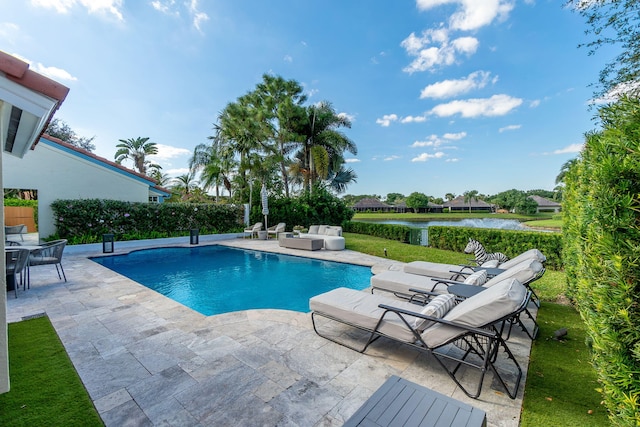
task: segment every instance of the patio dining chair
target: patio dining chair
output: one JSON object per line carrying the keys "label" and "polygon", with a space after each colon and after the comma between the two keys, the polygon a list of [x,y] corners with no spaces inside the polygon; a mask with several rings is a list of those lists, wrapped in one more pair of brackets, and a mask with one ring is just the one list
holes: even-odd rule
{"label": "patio dining chair", "polygon": [[65,273],[61,263],[64,249],[67,243],[67,239],[60,239],[43,244],[41,249],[32,251],[29,260],[29,267],[48,265],[54,265],[60,279],[64,278],[65,283],[67,281]]}
{"label": "patio dining chair", "polygon": [[[18,298],[18,288],[20,284],[22,285],[24,290],[26,286],[27,267],[29,258],[30,251],[27,249],[11,248],[9,249],[5,249],[5,260],[6,276],[9,277],[11,276],[14,282],[14,287],[15,297]],[[20,278],[19,282],[15,279]]]}
{"label": "patio dining chair", "polygon": [[286,227],[286,223],[282,222],[274,226],[267,228],[268,237],[269,236],[273,235],[276,239],[278,237],[278,233],[284,232]]}

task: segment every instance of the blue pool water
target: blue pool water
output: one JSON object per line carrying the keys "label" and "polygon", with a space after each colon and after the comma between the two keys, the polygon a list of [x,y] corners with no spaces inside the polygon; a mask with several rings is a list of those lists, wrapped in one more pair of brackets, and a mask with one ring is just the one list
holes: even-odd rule
{"label": "blue pool water", "polygon": [[237,249],[220,246],[203,246],[188,248],[163,248],[135,251],[125,255],[91,258],[96,262],[205,315],[212,315],[250,309],[273,308],[309,312],[308,300],[313,296],[338,287],[346,287],[361,290],[369,286],[371,274],[369,267],[270,253]]}

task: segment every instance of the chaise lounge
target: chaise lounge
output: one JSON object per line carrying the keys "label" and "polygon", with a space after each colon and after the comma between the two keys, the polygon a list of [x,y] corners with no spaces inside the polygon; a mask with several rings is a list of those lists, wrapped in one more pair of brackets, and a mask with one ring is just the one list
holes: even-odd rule
{"label": "chaise lounge", "polygon": [[[431,354],[463,392],[472,398],[479,398],[485,373],[490,370],[494,373],[494,377],[506,391],[510,398],[516,398],[523,371],[502,336],[504,324],[525,310],[531,296],[530,292],[515,279],[504,280],[488,289],[460,302],[441,317],[421,313],[433,313],[429,309],[431,302],[423,308],[406,301],[399,301],[389,297],[343,288],[338,288],[310,299],[313,328],[318,335],[359,352],[364,353],[370,344],[383,337],[400,342]],[[363,347],[359,348],[337,339],[334,331],[325,332],[334,321],[366,332],[368,337]],[[478,370],[479,379],[473,391],[461,383],[461,377],[466,369],[459,370],[461,366]],[[495,366],[499,360],[503,369],[507,363],[514,377],[513,384],[509,386],[506,379]],[[332,321],[320,324],[318,316]],[[455,345],[461,351],[451,351],[451,344]]]}

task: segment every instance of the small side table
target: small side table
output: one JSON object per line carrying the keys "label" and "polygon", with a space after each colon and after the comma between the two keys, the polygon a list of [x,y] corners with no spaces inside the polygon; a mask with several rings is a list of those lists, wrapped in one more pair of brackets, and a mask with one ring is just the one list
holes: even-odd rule
{"label": "small side table", "polygon": [[487,289],[481,286],[472,285],[464,284],[454,284],[456,285],[451,285],[447,288],[448,293],[452,294],[458,297],[465,298],[465,299],[473,296]]}
{"label": "small side table", "polygon": [[399,426],[412,427],[445,426],[468,427],[486,427],[486,413],[480,409],[399,377],[391,376],[346,422],[343,427],[368,426]]}

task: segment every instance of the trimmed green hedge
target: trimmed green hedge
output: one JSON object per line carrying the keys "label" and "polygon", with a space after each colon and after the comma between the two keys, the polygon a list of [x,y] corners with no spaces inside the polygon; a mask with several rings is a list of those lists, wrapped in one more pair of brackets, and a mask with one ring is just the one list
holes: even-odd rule
{"label": "trimmed green hedge", "polygon": [[421,230],[403,225],[382,224],[356,221],[346,221],[342,223],[343,231],[348,232],[373,236],[376,237],[408,243],[419,244],[419,241],[416,236],[419,236]]}
{"label": "trimmed green hedge", "polygon": [[483,244],[487,252],[501,252],[512,258],[530,249],[539,249],[547,258],[545,267],[560,271],[563,267],[562,254],[562,235],[558,233],[550,233],[534,231],[524,231],[480,228],[432,226],[428,230],[429,246],[436,248],[460,252],[464,250],[470,238],[477,240]]}
{"label": "trimmed green hedge", "polygon": [[4,206],[19,207],[33,207],[35,211],[36,209],[37,211],[38,201],[36,200],[29,200],[14,198],[5,198],[4,201]]}
{"label": "trimmed green hedge", "polygon": [[588,133],[581,157],[570,168],[566,177],[566,188],[563,193],[565,253],[568,288],[586,324],[592,351],[593,363],[596,370],[611,422],[619,426],[640,426],[640,99],[621,99],[620,101],[600,108],[599,115],[603,126],[601,131]]}
{"label": "trimmed green hedge", "polygon": [[187,234],[190,229],[199,228],[201,234],[211,234],[242,231],[242,208],[230,205],[172,203],[155,204],[151,203],[135,203],[111,200],[91,199],[81,200],[57,200],[51,205],[57,230],[56,237],[68,239],[70,244],[101,242],[103,234],[113,233],[117,240],[129,240],[179,236]]}

